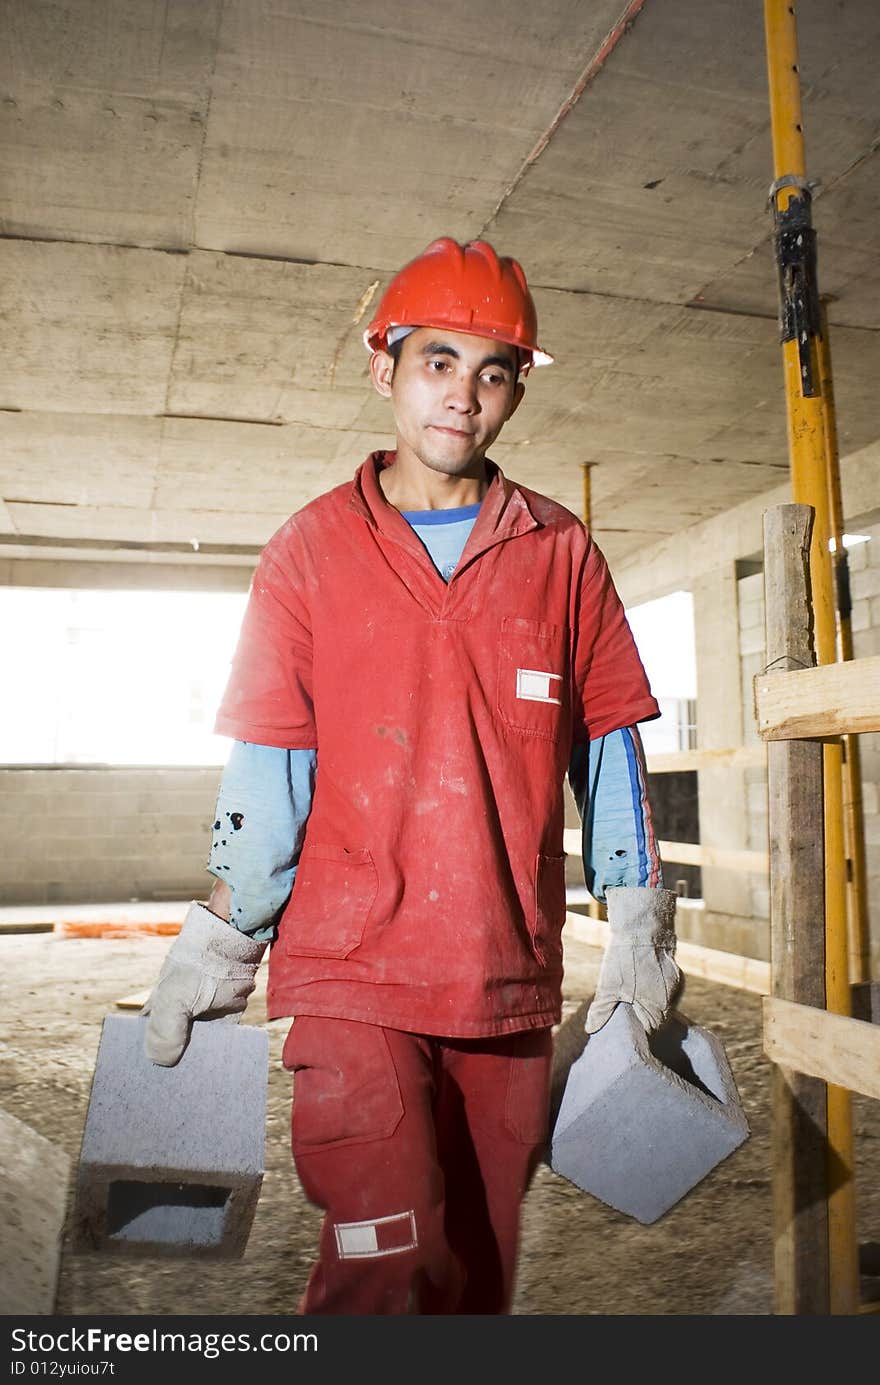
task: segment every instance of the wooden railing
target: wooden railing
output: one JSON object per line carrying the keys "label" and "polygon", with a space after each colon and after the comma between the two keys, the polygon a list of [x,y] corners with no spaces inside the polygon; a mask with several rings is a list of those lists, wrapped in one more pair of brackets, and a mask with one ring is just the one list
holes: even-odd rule
{"label": "wooden railing", "polygon": [[[738,871],[767,872],[769,865],[768,852],[713,847],[699,843],[687,843],[663,840],[658,840],[657,844],[662,860],[700,866],[716,866]],[[563,831],[563,849],[570,854],[579,854],[581,850],[581,828],[570,828]]]}

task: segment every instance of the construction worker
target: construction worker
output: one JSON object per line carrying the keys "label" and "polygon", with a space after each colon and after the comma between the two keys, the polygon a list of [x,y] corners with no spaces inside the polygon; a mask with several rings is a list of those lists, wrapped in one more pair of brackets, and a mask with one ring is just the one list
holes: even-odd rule
{"label": "construction worker", "polygon": [[637,723],[659,714],[605,561],[581,521],[558,503],[506,478],[487,453],[524,396],[527,371],[552,360],[538,345],[536,312],[521,266],[484,243],[438,239],[393,277],[365,334],[373,387],[392,406],[397,450],[373,452],[353,478],[299,509],[270,539],[259,560],[216,730],[235,739],[221,783],[208,868],[215,879],[207,904],[193,903],[147,1004],[146,1050],[154,1062],[171,1065],[182,1056],[192,1020],[243,1011],[264,951],[269,946],[268,1016],[294,1018],[282,1055],[293,1076],[292,1149],[303,1191],[325,1214],[316,1262],[299,1309],[306,1314],[504,1313],[511,1307],[521,1201],[547,1141],[552,1026],[560,1020],[565,893],[563,784],[567,771],[584,824],[584,868],[593,896],[607,901],[610,935],[587,1025],[592,1033],[626,1000],[649,1031],[661,1023],[681,980],[674,959],[674,895],[662,886]]}

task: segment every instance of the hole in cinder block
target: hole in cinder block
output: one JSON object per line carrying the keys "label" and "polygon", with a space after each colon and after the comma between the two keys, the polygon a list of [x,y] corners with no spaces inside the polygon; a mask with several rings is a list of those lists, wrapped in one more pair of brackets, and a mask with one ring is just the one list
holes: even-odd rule
{"label": "hole in cinder block", "polygon": [[715,1057],[708,1045],[694,1029],[674,1015],[667,1018],[664,1024],[648,1038],[649,1049],[655,1058],[682,1079],[716,1101],[723,1102],[725,1096]]}
{"label": "hole in cinder block", "polygon": [[198,1184],[120,1180],[109,1183],[107,1205],[107,1236],[111,1240],[176,1244],[193,1244],[208,1247],[220,1244],[231,1190],[223,1187]]}

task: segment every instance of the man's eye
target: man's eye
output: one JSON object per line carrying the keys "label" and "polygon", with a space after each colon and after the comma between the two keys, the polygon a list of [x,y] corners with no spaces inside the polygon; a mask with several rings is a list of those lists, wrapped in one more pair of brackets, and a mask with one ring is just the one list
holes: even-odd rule
{"label": "man's eye", "polygon": [[498,386],[506,383],[506,378],[503,374],[496,372],[487,372],[482,376],[485,382],[493,386]]}
{"label": "man's eye", "polygon": [[428,368],[436,373],[441,373],[447,369],[447,363],[443,360],[439,358],[428,361]]}

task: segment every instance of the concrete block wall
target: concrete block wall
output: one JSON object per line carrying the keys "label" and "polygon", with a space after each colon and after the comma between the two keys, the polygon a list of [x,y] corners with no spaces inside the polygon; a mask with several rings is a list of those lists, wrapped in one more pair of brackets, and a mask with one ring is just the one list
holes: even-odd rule
{"label": "concrete block wall", "polygon": [[[727,560],[692,583],[697,683],[697,742],[700,750],[723,750],[741,745],[748,711],[743,702],[740,654],[738,644],[738,587],[736,562]],[[681,936],[698,944],[764,959],[767,947],[767,916],[754,918],[750,876],[725,865],[711,865],[701,868],[704,910],[682,921]],[[725,850],[744,850],[749,848],[746,779],[742,766],[707,764],[698,770],[699,840],[705,846]]]}
{"label": "concrete block wall", "polygon": [[[221,767],[0,767],[0,831],[4,836],[0,861],[0,905],[203,898],[212,881],[205,868]],[[246,591],[253,567],[241,555],[231,563],[164,563],[131,556],[130,561],[0,559],[0,586],[123,590]]]}
{"label": "concrete block wall", "polygon": [[[765,667],[765,615],[763,573],[757,572],[738,580],[738,616],[743,722],[743,744],[749,746],[761,744],[754,708],[754,679]],[[766,769],[760,766],[746,768],[744,772],[747,807],[747,849],[767,851],[768,847],[768,806]],[[769,879],[767,874],[754,872],[747,875],[751,915],[758,919],[769,919]]]}
{"label": "concrete block wall", "polygon": [[[848,549],[853,605],[852,617],[853,651],[855,659],[880,655],[880,525],[858,526],[858,532],[869,535],[869,541]],[[760,742],[754,712],[753,679],[765,666],[765,638],[763,573],[742,577],[737,584],[744,744],[752,745]],[[863,783],[866,865],[868,880],[868,908],[871,925],[872,974],[880,977],[880,734],[863,734],[859,739]],[[746,769],[748,816],[748,844],[751,849],[767,850],[768,838],[767,770],[757,767]],[[751,904],[754,917],[769,919],[769,891],[767,881],[756,875],[749,875]]]}
{"label": "concrete block wall", "polygon": [[[0,877],[0,905],[204,898],[212,880],[205,870],[221,768],[95,767],[0,768],[0,830],[4,840]],[[566,884],[583,887],[584,875],[580,855],[569,854],[566,861]],[[565,786],[565,827],[578,828],[581,822],[567,780]]]}
{"label": "concrete block wall", "polygon": [[212,880],[205,870],[221,768],[117,768],[100,766],[68,768],[0,768],[0,830],[3,840],[0,874],[0,905],[204,898]]}
{"label": "concrete block wall", "polygon": [[[857,659],[880,655],[880,523],[870,526],[859,526],[858,532],[871,535],[870,542],[849,549],[849,563],[853,604],[852,623],[853,654]],[[872,976],[880,979],[880,733],[870,733],[859,737],[863,790],[869,916],[871,928]]]}

